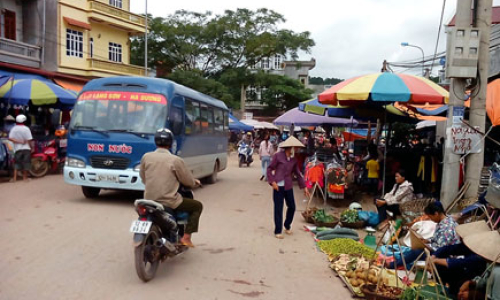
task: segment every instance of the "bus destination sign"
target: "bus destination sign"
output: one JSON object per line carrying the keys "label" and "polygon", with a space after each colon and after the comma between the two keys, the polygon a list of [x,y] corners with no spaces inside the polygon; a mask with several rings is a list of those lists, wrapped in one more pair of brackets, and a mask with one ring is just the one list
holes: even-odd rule
{"label": "bus destination sign", "polygon": [[131,92],[111,91],[91,91],[89,92],[85,92],[81,94],[78,100],[99,100],[122,101],[132,101],[151,102],[155,103],[166,104],[167,102],[166,98],[162,95],[158,94],[146,93]]}

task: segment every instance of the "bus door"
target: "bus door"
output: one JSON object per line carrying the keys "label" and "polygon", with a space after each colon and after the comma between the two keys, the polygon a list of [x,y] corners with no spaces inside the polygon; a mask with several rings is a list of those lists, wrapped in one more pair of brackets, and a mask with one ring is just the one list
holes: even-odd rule
{"label": "bus door", "polygon": [[173,145],[172,149],[172,153],[177,154],[179,149],[182,149],[184,134],[184,118],[185,112],[184,100],[182,96],[175,95],[171,102],[168,119],[169,123],[169,127],[174,135],[176,141],[175,145]]}

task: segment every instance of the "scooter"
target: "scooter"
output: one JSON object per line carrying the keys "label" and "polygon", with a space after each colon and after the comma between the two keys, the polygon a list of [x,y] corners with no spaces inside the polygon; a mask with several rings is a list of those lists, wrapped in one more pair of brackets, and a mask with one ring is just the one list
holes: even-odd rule
{"label": "scooter", "polygon": [[[152,200],[138,199],[134,203],[137,212],[139,216],[138,220],[133,221],[130,230],[134,235],[133,237],[136,271],[140,279],[146,282],[154,278],[159,265],[167,259],[183,253],[189,248],[179,243],[180,238],[184,235],[185,226],[189,216],[187,212],[176,212],[172,209]],[[194,195],[191,190],[181,186],[179,193],[185,198],[193,199]]]}
{"label": "scooter", "polygon": [[242,142],[239,146],[238,148],[239,158],[239,165],[240,169],[244,164],[246,164],[248,168],[253,161],[253,156],[252,158],[253,152],[253,148],[246,144],[247,143]]}
{"label": "scooter", "polygon": [[31,165],[30,174],[34,177],[44,177],[50,170],[53,174],[62,171],[65,163],[66,157],[67,139],[65,138],[66,132],[56,132],[56,137],[52,139],[45,141],[38,141],[37,144],[38,151],[32,155],[31,160]]}

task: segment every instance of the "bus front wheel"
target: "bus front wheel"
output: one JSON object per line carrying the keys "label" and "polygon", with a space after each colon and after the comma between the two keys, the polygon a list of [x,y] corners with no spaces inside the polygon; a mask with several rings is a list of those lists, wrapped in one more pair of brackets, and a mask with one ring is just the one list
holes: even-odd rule
{"label": "bus front wheel", "polygon": [[82,186],[82,191],[85,197],[88,198],[94,198],[98,197],[98,196],[100,192],[100,188],[90,187],[86,186]]}

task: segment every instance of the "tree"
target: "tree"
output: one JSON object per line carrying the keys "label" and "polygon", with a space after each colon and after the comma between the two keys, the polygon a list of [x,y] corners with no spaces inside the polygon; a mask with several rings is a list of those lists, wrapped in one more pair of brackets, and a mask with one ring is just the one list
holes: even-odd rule
{"label": "tree", "polygon": [[[175,69],[188,70],[200,69],[205,77],[228,69],[243,68],[250,68],[263,59],[278,54],[283,55],[292,59],[297,59],[299,51],[309,52],[314,43],[309,32],[296,33],[286,29],[278,29],[279,24],[285,22],[284,16],[271,10],[262,8],[255,11],[245,9],[227,10],[221,15],[213,16],[211,12],[199,13],[181,10],[165,18],[153,18],[150,24],[150,33],[148,41],[148,66],[154,66],[160,62],[169,72]],[[144,60],[144,37],[138,37],[133,40],[131,50],[133,62]]]}

